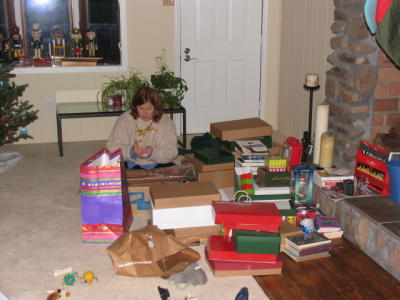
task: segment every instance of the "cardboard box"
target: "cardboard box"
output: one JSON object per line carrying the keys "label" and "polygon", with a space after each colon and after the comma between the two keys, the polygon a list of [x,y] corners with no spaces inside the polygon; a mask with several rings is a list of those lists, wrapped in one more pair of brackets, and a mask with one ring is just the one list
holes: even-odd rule
{"label": "cardboard box", "polygon": [[207,182],[205,181],[211,182],[218,188],[232,187],[235,186],[235,173],[233,169],[232,170],[228,170],[209,172],[199,172],[198,175],[198,181],[201,182]]}
{"label": "cardboard box", "polygon": [[198,159],[192,154],[186,154],[185,157],[186,161],[194,165],[194,166],[198,172],[209,172],[216,171],[229,170],[233,170],[234,168],[234,162],[223,163],[215,164],[207,164]]}
{"label": "cardboard box", "polygon": [[272,136],[272,126],[266,122],[259,118],[250,118],[246,119],[242,119],[222,122],[210,123],[210,130],[211,134],[223,140],[232,140],[249,138],[265,136]]}
{"label": "cardboard box", "polygon": [[158,209],[182,207],[189,207],[203,205],[211,205],[212,201],[220,200],[220,194],[215,185],[211,182],[197,182],[181,183],[157,184],[151,186],[150,193],[154,208]]}
{"label": "cardboard box", "polygon": [[150,194],[150,187],[135,187],[129,186],[128,189],[129,196],[130,200],[131,208],[133,214],[142,213],[149,213],[151,209]]}
{"label": "cardboard box", "polygon": [[257,181],[261,187],[275,187],[290,186],[291,174],[290,172],[271,172],[269,171],[265,168],[258,168],[257,171]]}
{"label": "cardboard box", "polygon": [[211,205],[207,205],[191,206],[168,208],[156,209],[151,200],[152,208],[152,224],[157,226],[161,229],[167,229],[188,228],[192,227],[213,226],[215,225]]}
{"label": "cardboard box", "polygon": [[280,233],[260,231],[246,230],[240,230],[234,229],[232,234],[235,242],[236,247],[236,251],[240,253],[247,253],[270,254],[278,254],[280,251],[280,242],[281,240]]}
{"label": "cardboard box", "polygon": [[198,181],[203,182],[208,181],[213,182],[216,187],[219,188],[230,187],[235,185],[234,163],[208,164],[205,163],[196,158],[193,154],[185,154],[185,160],[193,165],[197,171],[197,175]]}
{"label": "cardboard box", "polygon": [[182,243],[186,245],[203,244],[207,243],[208,237],[212,235],[216,235],[220,234],[222,227],[221,225],[215,225],[213,226],[191,227],[187,228],[165,229],[164,232],[171,235],[176,239]]}

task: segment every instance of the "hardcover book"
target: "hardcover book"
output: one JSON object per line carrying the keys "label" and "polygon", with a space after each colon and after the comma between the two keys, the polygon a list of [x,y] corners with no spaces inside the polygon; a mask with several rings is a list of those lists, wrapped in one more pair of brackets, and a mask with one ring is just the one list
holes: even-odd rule
{"label": "hardcover book", "polygon": [[315,254],[313,254],[305,256],[298,256],[286,248],[284,248],[283,251],[286,254],[291,258],[297,262],[305,261],[323,258],[328,258],[332,255],[329,254],[329,252],[323,252]]}
{"label": "hardcover book", "polygon": [[236,151],[241,155],[268,155],[269,153],[267,146],[263,144],[260,140],[252,139],[250,140],[235,140],[236,146]]}
{"label": "hardcover book", "polygon": [[317,215],[315,218],[315,222],[317,230],[320,232],[324,232],[341,231],[341,227],[338,221],[335,217]]}
{"label": "hardcover book", "polygon": [[293,236],[287,237],[286,238],[286,243],[297,249],[301,249],[310,248],[320,245],[329,244],[331,244],[331,240],[323,235],[323,234],[317,232],[314,232],[310,233],[305,233]]}
{"label": "hardcover book", "polygon": [[262,187],[255,182],[253,183],[254,189],[254,194],[257,195],[264,195],[283,194],[290,194],[291,192],[290,188],[289,186],[271,187]]}
{"label": "hardcover book", "polygon": [[281,226],[282,222],[282,216],[275,204],[273,203],[245,202],[223,201],[213,201],[212,206],[214,211],[215,221],[216,224],[237,224],[258,225]]}
{"label": "hardcover book", "polygon": [[285,248],[286,248],[291,252],[297,256],[308,256],[308,255],[320,253],[325,252],[329,252],[331,249],[331,244],[326,244],[328,245],[322,245],[310,248],[299,250],[289,245],[286,245]]}

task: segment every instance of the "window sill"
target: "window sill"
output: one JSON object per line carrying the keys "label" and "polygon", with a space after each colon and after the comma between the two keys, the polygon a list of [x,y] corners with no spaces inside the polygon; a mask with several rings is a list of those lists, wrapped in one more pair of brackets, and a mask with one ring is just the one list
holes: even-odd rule
{"label": "window sill", "polygon": [[92,73],[97,72],[124,72],[128,69],[126,67],[119,65],[112,66],[65,66],[43,67],[15,67],[11,73],[16,74],[44,74],[65,73]]}

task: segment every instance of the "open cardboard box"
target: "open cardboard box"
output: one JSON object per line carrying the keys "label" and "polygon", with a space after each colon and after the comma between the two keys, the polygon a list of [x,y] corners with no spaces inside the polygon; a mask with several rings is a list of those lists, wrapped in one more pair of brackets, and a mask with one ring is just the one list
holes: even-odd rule
{"label": "open cardboard box", "polygon": [[234,186],[235,182],[234,163],[207,164],[198,159],[192,154],[185,155],[185,160],[189,163],[193,164],[196,169],[197,173],[197,180],[201,182],[209,181],[214,183],[217,188],[221,188]]}

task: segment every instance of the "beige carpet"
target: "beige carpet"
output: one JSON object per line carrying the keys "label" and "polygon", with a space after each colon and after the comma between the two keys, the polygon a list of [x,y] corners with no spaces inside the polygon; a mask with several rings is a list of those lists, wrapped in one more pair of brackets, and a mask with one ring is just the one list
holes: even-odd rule
{"label": "beige carpet", "polygon": [[[71,293],[70,299],[120,300],[133,299],[160,299],[156,286],[168,288],[171,294],[171,300],[182,299],[189,294],[201,300],[233,300],[240,289],[245,286],[249,288],[250,300],[268,299],[253,278],[249,276],[214,278],[203,258],[200,262],[209,277],[207,285],[188,288],[181,290],[162,278],[138,278],[115,275],[110,260],[105,252],[106,244],[82,244],[80,228],[79,175],[79,164],[103,147],[104,141],[64,143],[64,157],[59,157],[57,144],[12,145],[1,147],[0,151],[18,151],[23,158],[13,167],[0,174],[0,291],[9,297],[18,300],[34,300],[47,299],[46,291],[61,287],[61,278],[55,278],[52,271],[70,266],[80,274],[87,270],[94,271],[99,280],[90,286],[79,283],[67,288]],[[136,218],[133,225],[137,227],[146,222],[141,218]],[[193,247],[203,255],[201,247]]]}

